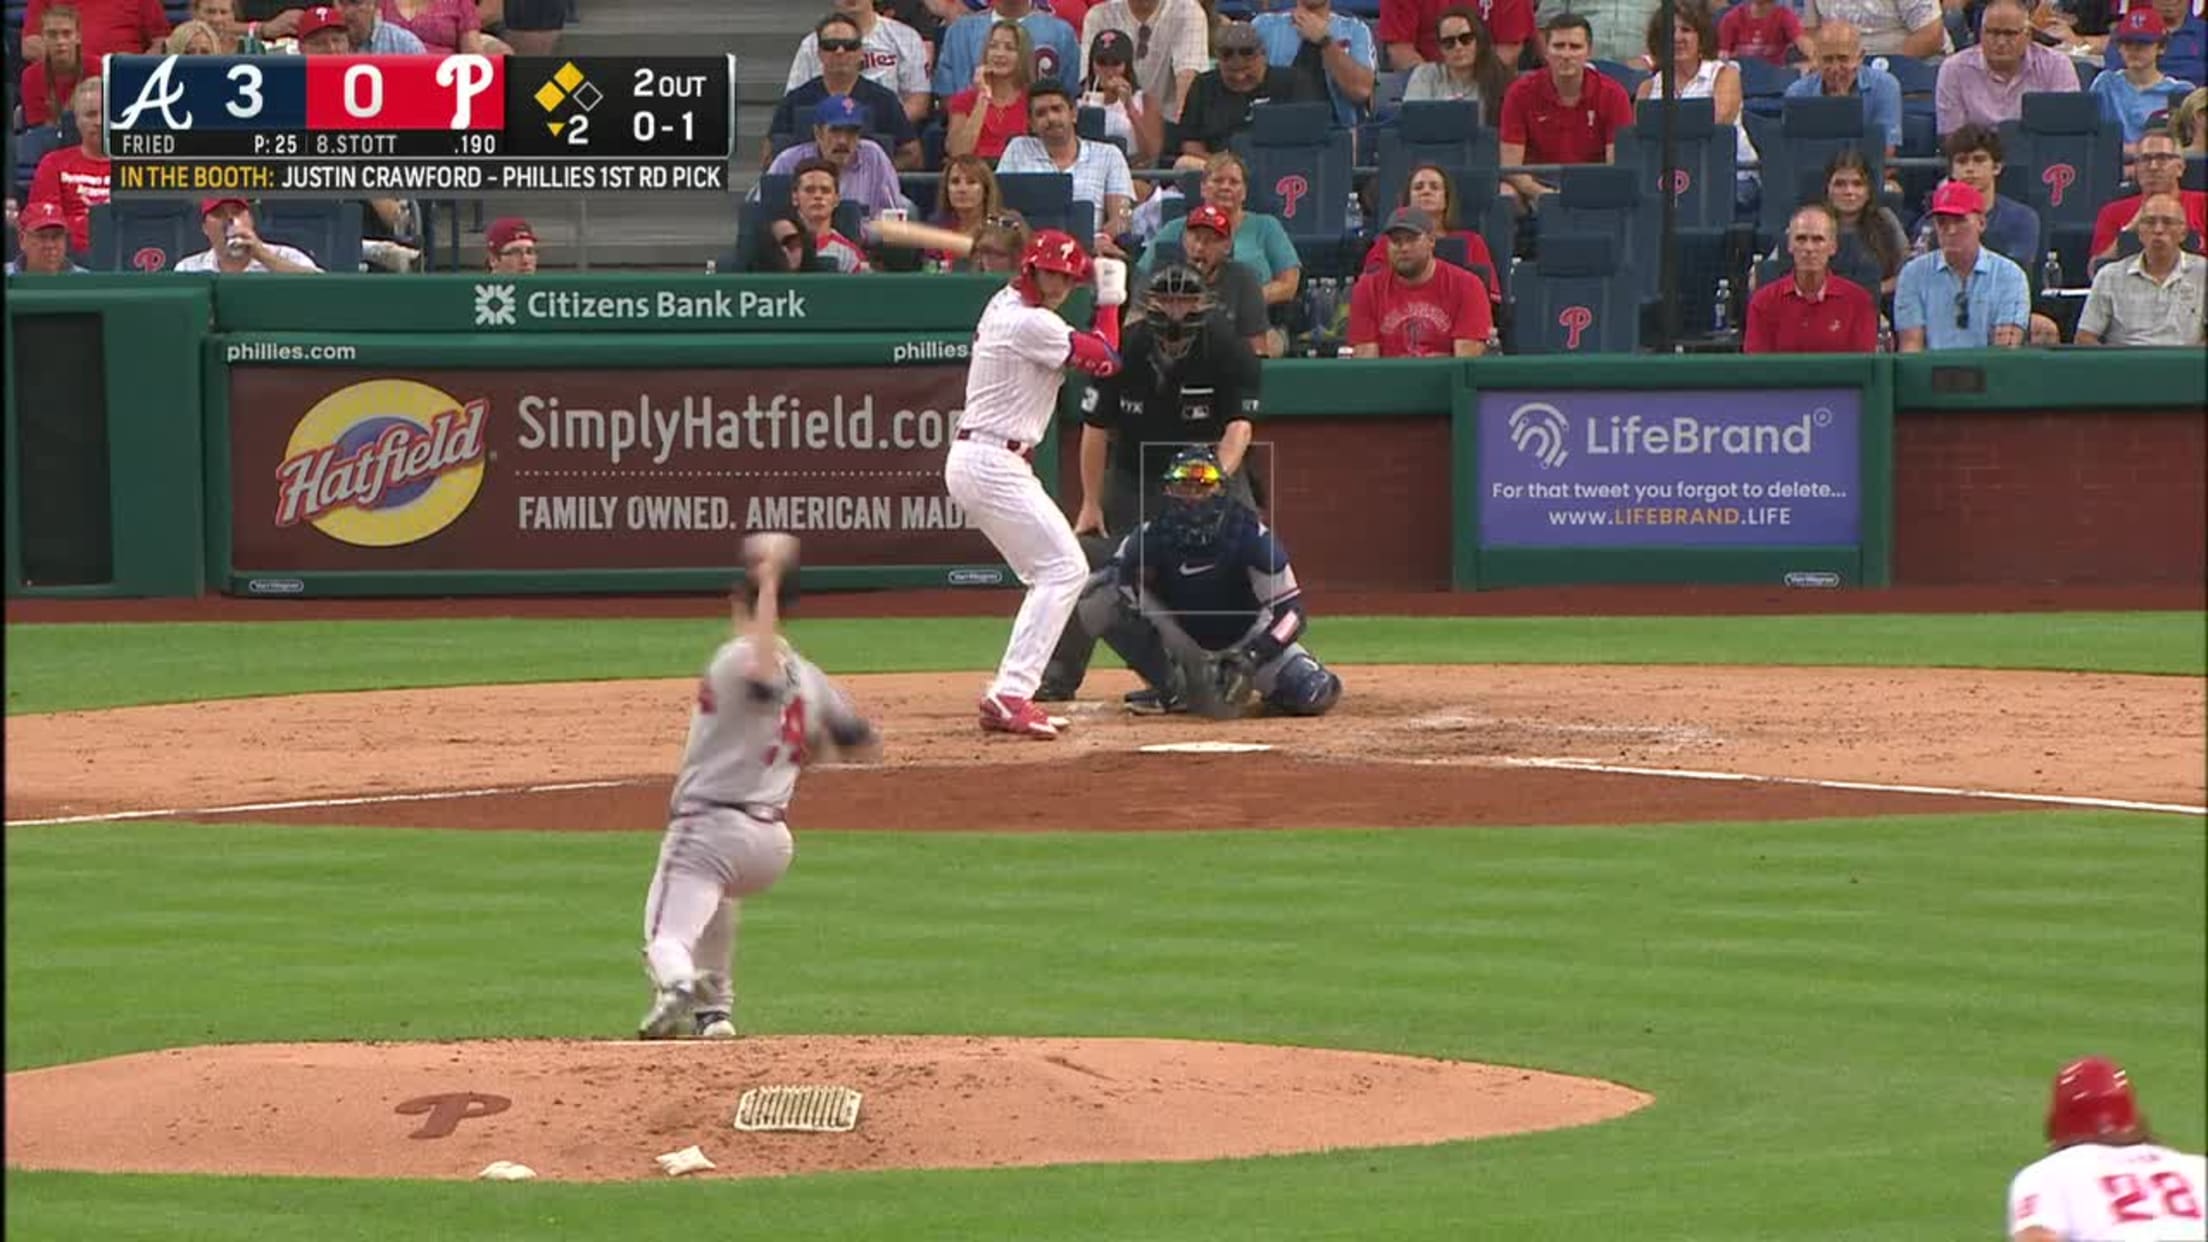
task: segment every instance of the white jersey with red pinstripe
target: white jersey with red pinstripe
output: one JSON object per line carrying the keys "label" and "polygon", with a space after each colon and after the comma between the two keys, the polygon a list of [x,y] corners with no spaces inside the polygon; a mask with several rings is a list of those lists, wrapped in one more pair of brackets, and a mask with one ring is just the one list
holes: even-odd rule
{"label": "white jersey with red pinstripe", "polygon": [[959,428],[1031,446],[1043,439],[1052,419],[1072,348],[1073,328],[1054,310],[1028,303],[1015,284],[997,293],[986,306],[977,326]]}
{"label": "white jersey with red pinstripe", "polygon": [[2208,1164],[2203,1158],[2151,1143],[2112,1145],[2085,1143],[2062,1148],[2026,1167],[2013,1179],[2009,1197],[2009,1236],[2013,1238],[2032,1228],[2046,1230],[2062,1242],[2201,1242],[2208,1237]]}

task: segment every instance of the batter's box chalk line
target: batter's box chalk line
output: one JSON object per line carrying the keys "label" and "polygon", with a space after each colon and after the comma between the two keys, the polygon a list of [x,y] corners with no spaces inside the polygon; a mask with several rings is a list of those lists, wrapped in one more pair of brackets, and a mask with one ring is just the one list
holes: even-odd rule
{"label": "batter's box chalk line", "polygon": [[749,1132],[804,1132],[833,1133],[848,1132],[856,1128],[862,1099],[861,1093],[846,1086],[817,1085],[779,1085],[750,1088],[741,1095],[733,1123],[735,1130]]}
{"label": "batter's box chalk line", "polygon": [[1411,729],[1429,732],[1460,732],[1483,728],[1511,728],[1533,733],[1608,738],[1641,738],[1671,746],[1714,743],[1722,740],[1707,727],[1692,725],[1640,725],[1571,723],[1528,718],[1504,717],[1475,714],[1437,713],[1414,718],[1407,723]]}

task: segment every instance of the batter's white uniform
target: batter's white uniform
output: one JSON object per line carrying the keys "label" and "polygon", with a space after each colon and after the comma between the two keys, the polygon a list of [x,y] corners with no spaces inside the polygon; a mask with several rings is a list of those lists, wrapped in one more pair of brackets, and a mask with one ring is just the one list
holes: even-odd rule
{"label": "batter's white uniform", "polygon": [[1031,700],[1050,655],[1078,599],[1088,573],[1086,559],[1064,513],[1043,488],[1025,456],[1042,440],[1055,414],[1075,330],[1053,310],[1028,303],[1015,285],[994,295],[979,320],[968,374],[965,404],[944,470],[948,494],[968,513],[1028,588],[990,693]]}
{"label": "batter's white uniform", "polygon": [[2208,1202],[2208,1159],[2148,1143],[2117,1146],[2087,1143],[2058,1150],[2025,1168],[2012,1181],[2009,1196],[2009,1238],[2033,1226],[2050,1231],[2063,1242],[2201,1242],[2208,1237],[2208,1219],[2204,1219],[2204,1202]]}
{"label": "batter's white uniform", "polygon": [[647,964],[656,986],[694,985],[698,1011],[732,1011],[732,973],[738,898],[768,889],[788,871],[794,848],[784,817],[801,766],[832,725],[857,723],[848,701],[822,671],[783,644],[781,682],[767,686],[750,680],[753,643],[741,636],[718,649],[699,684],[681,766],[670,803],[670,820],[647,896],[644,919]]}

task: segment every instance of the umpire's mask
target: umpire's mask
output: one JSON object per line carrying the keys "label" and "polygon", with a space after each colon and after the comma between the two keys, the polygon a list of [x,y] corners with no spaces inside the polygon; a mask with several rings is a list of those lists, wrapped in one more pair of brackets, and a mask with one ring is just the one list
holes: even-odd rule
{"label": "umpire's mask", "polygon": [[1190,264],[1178,263],[1163,266],[1152,275],[1145,292],[1144,317],[1150,325],[1156,351],[1166,362],[1176,362],[1186,357],[1202,332],[1205,321],[1218,303],[1203,275]]}

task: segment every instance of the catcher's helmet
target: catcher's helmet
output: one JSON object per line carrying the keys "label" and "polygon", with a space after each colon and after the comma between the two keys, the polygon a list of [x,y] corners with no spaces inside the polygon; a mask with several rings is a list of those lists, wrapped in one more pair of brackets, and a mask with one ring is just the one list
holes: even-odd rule
{"label": "catcher's helmet", "polygon": [[2085,1057],[2063,1066],[2055,1077],[2046,1125],[2048,1141],[2057,1145],[2096,1141],[2137,1131],[2141,1124],[2136,1100],[2124,1069],[2100,1057]]}
{"label": "catcher's helmet", "polygon": [[1226,475],[1213,448],[1198,445],[1185,448],[1175,455],[1162,480],[1166,499],[1159,521],[1171,547],[1183,555],[1199,555],[1219,540],[1234,502],[1225,492]]}

